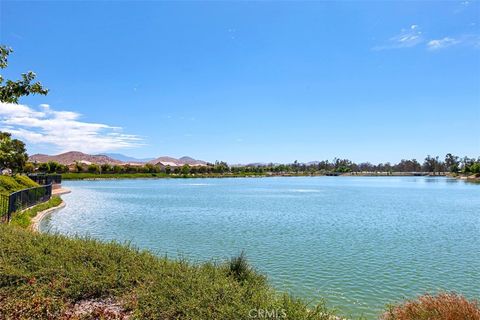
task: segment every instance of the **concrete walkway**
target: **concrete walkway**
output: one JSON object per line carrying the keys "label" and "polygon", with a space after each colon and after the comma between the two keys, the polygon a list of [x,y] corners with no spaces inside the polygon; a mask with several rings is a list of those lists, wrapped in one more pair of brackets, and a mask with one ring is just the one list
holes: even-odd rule
{"label": "concrete walkway", "polygon": [[53,189],[52,191],[52,195],[59,196],[65,194],[67,194],[71,192],[71,190],[63,188],[56,188],[58,189]]}

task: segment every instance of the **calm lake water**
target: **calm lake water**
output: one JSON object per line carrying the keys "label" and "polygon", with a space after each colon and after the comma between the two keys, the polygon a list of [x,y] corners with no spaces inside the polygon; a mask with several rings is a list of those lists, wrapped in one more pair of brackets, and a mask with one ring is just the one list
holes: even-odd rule
{"label": "calm lake water", "polygon": [[183,256],[195,261],[227,258],[244,250],[252,264],[260,271],[266,274],[276,288],[313,300],[325,296],[330,306],[338,306],[344,315],[363,315],[374,319],[386,303],[428,292],[443,290],[455,291],[471,297],[480,298],[480,186],[446,178],[406,177],[293,177],[286,178],[180,179],[88,181],[65,181],[64,186],[72,190],[71,194],[63,196],[68,206],[42,221],[41,230],[69,234],[86,234],[104,240],[130,241],[137,246],[174,257]]}

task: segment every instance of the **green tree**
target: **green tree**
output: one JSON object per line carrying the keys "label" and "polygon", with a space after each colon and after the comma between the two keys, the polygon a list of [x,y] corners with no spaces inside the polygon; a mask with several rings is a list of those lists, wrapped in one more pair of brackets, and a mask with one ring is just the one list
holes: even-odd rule
{"label": "green tree", "polygon": [[114,165],[113,168],[113,172],[119,174],[117,173],[122,173],[123,169],[123,167],[118,165]]}
{"label": "green tree", "polygon": [[147,163],[146,165],[145,163],[144,170],[148,173],[155,173],[159,172],[159,167],[149,163]]}
{"label": "green tree", "polygon": [[436,163],[436,159],[428,155],[425,159],[423,165],[422,164],[422,169],[424,172],[428,172],[432,173],[435,172]]}
{"label": "green tree", "polygon": [[51,173],[61,173],[62,170],[61,165],[60,163],[53,161],[49,161],[48,164],[49,167],[48,172]]}
{"label": "green tree", "polygon": [[477,161],[471,165],[469,169],[471,173],[477,174],[480,173],[480,161]]}
{"label": "green tree", "polygon": [[182,166],[181,171],[182,174],[186,175],[190,173],[190,166],[187,164],[186,164]]}
{"label": "green tree", "polygon": [[38,166],[38,170],[43,173],[47,173],[50,172],[50,167],[49,163],[42,163]]}
{"label": "green tree", "polygon": [[459,171],[460,165],[459,157],[457,156],[455,156],[450,153],[448,153],[445,157],[445,163],[446,169],[450,172],[455,173]]}
{"label": "green tree", "polygon": [[29,162],[28,162],[24,165],[23,170],[23,172],[28,173],[33,173],[35,171],[35,167],[33,163]]}
{"label": "green tree", "polygon": [[22,170],[28,158],[25,147],[25,144],[21,141],[17,139],[12,139],[10,133],[6,132],[0,132],[0,169],[10,168],[14,172],[18,172]]}
{"label": "green tree", "polygon": [[101,173],[107,173],[112,171],[113,169],[113,167],[109,164],[102,164],[101,167]]}
{"label": "green tree", "polygon": [[[31,94],[38,94],[45,95],[48,93],[48,89],[44,88],[40,82],[34,82],[36,75],[33,71],[29,71],[21,75],[22,79],[16,81],[10,80],[4,81],[3,77],[0,74],[0,101],[8,103],[18,103],[18,99],[23,96],[27,96]],[[8,55],[14,51],[10,48],[4,45],[0,45],[0,69],[5,69],[8,65]]]}
{"label": "green tree", "polygon": [[100,166],[96,164],[90,164],[87,169],[89,173],[100,173]]}
{"label": "green tree", "polygon": [[333,162],[334,164],[334,171],[336,172],[343,173],[352,171],[352,163],[350,160],[346,159],[341,159],[335,158]]}
{"label": "green tree", "polygon": [[214,167],[213,166],[213,170],[215,173],[219,173],[221,174],[225,173],[229,171],[229,167],[227,163],[223,161],[216,161]]}

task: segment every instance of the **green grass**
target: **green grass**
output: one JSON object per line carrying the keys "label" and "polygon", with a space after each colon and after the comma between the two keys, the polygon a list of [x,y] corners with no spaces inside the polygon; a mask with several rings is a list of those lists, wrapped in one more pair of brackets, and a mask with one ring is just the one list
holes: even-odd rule
{"label": "green grass", "polygon": [[36,216],[40,212],[46,210],[53,207],[59,206],[62,202],[61,198],[57,196],[53,196],[49,201],[42,203],[31,208],[18,213],[14,213],[9,223],[14,226],[19,226],[25,228],[29,227],[31,224],[31,219]]}
{"label": "green grass", "polygon": [[96,179],[121,179],[144,178],[164,178],[169,176],[163,173],[134,173],[128,174],[130,173],[106,174],[84,173],[62,173],[62,180],[73,180]]}
{"label": "green grass", "polygon": [[65,173],[61,175],[63,180],[76,180],[99,179],[132,179],[137,178],[141,179],[150,178],[212,178],[233,177],[237,177],[266,176],[266,174],[260,173],[249,173],[227,174],[214,173],[204,174],[176,174],[154,173],[128,173],[106,174],[84,173]]}
{"label": "green grass", "polygon": [[18,175],[10,176],[0,175],[0,194],[8,195],[9,194],[23,189],[35,187],[39,186],[39,185],[26,176],[17,174]]}
{"label": "green grass", "polygon": [[[132,319],[247,319],[257,310],[276,310],[288,319],[309,319],[313,320],[328,319],[332,313],[322,303],[308,308],[304,301],[274,291],[264,277],[247,265],[243,255],[232,262],[195,264],[182,260],[172,260],[117,243],[103,243],[95,240],[82,238],[68,238],[64,236],[34,233],[9,225],[0,225],[0,314],[7,319],[66,319],[69,310],[79,301],[110,298],[120,304],[122,313],[131,314]],[[105,310],[95,310],[87,319],[105,316]]]}

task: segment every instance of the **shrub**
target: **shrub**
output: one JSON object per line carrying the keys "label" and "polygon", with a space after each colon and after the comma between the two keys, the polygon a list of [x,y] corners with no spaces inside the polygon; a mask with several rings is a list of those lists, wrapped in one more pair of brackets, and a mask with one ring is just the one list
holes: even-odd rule
{"label": "shrub", "polygon": [[249,264],[244,251],[242,251],[238,256],[234,257],[231,258],[228,264],[229,274],[239,282],[242,282],[248,279],[253,273],[253,271]]}
{"label": "shrub", "polygon": [[394,306],[390,306],[388,311],[382,316],[381,320],[454,320],[458,319],[467,320],[480,320],[480,309],[477,301],[473,300],[470,301],[463,296],[452,293],[441,293],[435,296],[429,295],[428,294],[421,296],[415,300],[409,300],[399,305]]}

